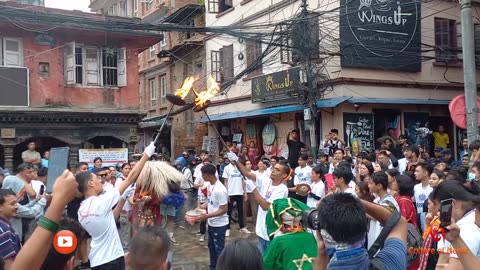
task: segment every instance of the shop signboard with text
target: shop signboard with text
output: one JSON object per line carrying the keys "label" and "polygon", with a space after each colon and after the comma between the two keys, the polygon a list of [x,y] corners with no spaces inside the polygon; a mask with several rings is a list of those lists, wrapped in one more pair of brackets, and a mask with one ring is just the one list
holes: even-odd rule
{"label": "shop signboard with text", "polygon": [[374,142],[374,115],[366,113],[344,113],[343,117],[344,125],[344,135],[346,146],[350,148],[352,152],[356,155],[363,150],[373,151],[375,147]]}
{"label": "shop signboard with text", "polygon": [[100,157],[102,160],[102,167],[110,166],[114,166],[119,163],[123,163],[128,162],[128,148],[113,148],[109,149],[79,149],[79,162],[85,162],[89,164],[89,166],[93,166],[93,162],[96,157]]}
{"label": "shop signboard with text", "polygon": [[342,67],[358,67],[408,71],[415,72],[421,71],[421,46],[420,29],[421,15],[421,2],[412,0],[341,0],[340,30],[341,63]]}
{"label": "shop signboard with text", "polygon": [[277,100],[281,100],[290,99],[298,96],[299,77],[300,68],[294,68],[286,70],[266,75],[257,77],[252,79],[252,103],[262,103]]}

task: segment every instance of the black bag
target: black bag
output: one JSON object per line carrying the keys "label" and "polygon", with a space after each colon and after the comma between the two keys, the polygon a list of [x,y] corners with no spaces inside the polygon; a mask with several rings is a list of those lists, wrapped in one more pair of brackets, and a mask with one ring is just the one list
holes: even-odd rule
{"label": "black bag", "polygon": [[[379,258],[375,257],[380,249],[383,248],[386,239],[392,230],[397,224],[400,221],[401,215],[396,209],[394,205],[388,201],[384,201],[390,208],[395,209],[379,235],[373,244],[368,251],[370,259],[370,270],[384,270],[383,264]],[[407,229],[407,247],[420,248],[423,244],[423,239],[420,233],[416,227],[408,222]],[[419,254],[407,254],[407,265],[413,262],[419,258]]]}
{"label": "black bag", "polygon": [[334,156],[335,153],[338,149],[338,145],[339,141],[338,141],[335,143],[333,143],[333,140],[328,141],[330,142],[329,152],[328,155],[330,156]]}

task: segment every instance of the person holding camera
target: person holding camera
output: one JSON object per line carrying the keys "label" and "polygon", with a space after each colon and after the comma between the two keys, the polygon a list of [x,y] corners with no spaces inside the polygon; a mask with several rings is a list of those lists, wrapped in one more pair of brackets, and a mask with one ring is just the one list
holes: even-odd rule
{"label": "person holding camera", "polygon": [[[346,270],[366,270],[373,266],[373,269],[382,269],[389,270],[406,269],[407,265],[407,221],[402,217],[398,217],[398,221],[391,230],[383,243],[383,247],[375,256],[369,257],[369,253],[365,248],[364,242],[367,231],[367,214],[373,218],[383,223],[387,223],[393,215],[398,215],[397,211],[393,213],[385,207],[356,198],[350,194],[344,192],[340,192],[325,197],[318,206],[316,219],[308,218],[308,226],[316,230],[317,235],[318,255],[315,261],[314,270],[322,270],[326,269],[333,270],[339,269]],[[310,213],[309,217],[315,216]],[[378,268],[379,264],[383,268]]]}

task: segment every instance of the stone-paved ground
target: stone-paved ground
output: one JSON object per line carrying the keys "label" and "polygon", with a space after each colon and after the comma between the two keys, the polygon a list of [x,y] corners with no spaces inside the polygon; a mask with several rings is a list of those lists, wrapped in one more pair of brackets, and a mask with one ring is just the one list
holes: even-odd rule
{"label": "stone-paved ground", "polygon": [[[208,240],[207,238],[203,243],[198,241],[200,237],[195,234],[198,232],[198,224],[192,226],[186,225],[184,229],[177,227],[175,231],[174,236],[179,245],[172,247],[173,254],[172,255],[172,263],[173,265],[172,270],[208,270],[209,263]],[[256,245],[257,241],[257,237],[255,234],[253,226],[249,224],[248,228],[253,234],[244,234],[239,232],[237,223],[233,223],[231,227],[232,228],[230,237],[226,237],[226,246],[233,240],[243,238],[247,239]]]}

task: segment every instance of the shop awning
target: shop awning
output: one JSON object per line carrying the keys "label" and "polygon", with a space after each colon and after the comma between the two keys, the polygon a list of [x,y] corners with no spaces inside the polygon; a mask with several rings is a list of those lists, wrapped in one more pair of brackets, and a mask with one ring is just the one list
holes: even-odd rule
{"label": "shop awning", "polygon": [[[287,105],[283,106],[268,108],[264,108],[255,110],[247,111],[240,111],[209,115],[212,121],[226,120],[231,119],[250,117],[254,116],[269,115],[280,113],[293,112],[297,111],[301,111],[305,109],[305,107],[300,105]],[[321,100],[317,102],[317,108],[327,108],[334,107],[348,100],[352,97],[341,97],[339,98],[327,99]],[[197,123],[206,122],[209,120],[205,116],[193,122]]]}
{"label": "shop awning", "polygon": [[157,118],[145,119],[140,122],[139,125],[140,129],[141,128],[158,127],[162,125],[165,121],[166,119],[165,117],[161,118],[159,117]]}
{"label": "shop awning", "polygon": [[403,99],[383,98],[352,98],[348,101],[352,103],[365,104],[410,104],[431,105],[448,105],[450,101],[451,100],[446,100],[424,99]]}

